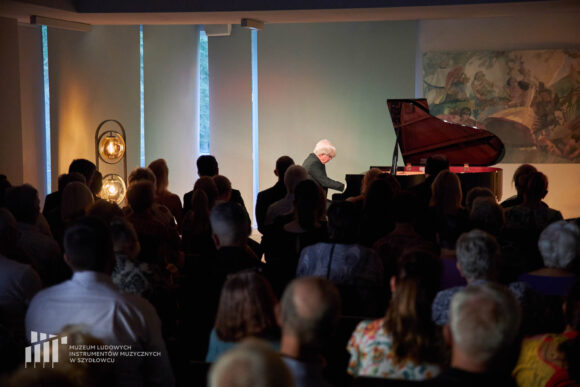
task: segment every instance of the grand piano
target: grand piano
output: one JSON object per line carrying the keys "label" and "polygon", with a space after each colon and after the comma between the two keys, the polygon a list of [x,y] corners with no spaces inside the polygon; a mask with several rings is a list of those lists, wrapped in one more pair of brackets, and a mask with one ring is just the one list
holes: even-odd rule
{"label": "grand piano", "polygon": [[[458,175],[464,195],[472,188],[477,186],[490,188],[499,202],[502,195],[502,169],[489,166],[501,161],[505,151],[502,141],[491,132],[478,128],[445,121],[430,114],[427,99],[388,99],[387,103],[396,135],[392,166],[370,166],[395,175],[404,190],[425,180],[425,161],[432,155],[445,155],[450,162],[450,170]],[[333,194],[333,200],[341,200],[360,194],[363,174],[346,174],[347,187],[343,194]],[[403,166],[398,166],[398,150],[399,146],[403,160]]]}

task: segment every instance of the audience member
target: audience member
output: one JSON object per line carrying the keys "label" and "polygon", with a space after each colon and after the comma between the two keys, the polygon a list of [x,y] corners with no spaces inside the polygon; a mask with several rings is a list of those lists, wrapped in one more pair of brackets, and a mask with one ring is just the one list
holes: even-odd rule
{"label": "audience member", "polygon": [[217,175],[212,178],[216,186],[218,194],[216,200],[216,204],[227,202],[229,202],[231,198],[232,189],[231,185],[231,181],[226,177],[222,175]]}
{"label": "audience member", "polygon": [[294,164],[293,159],[288,156],[282,156],[277,159],[274,173],[277,177],[277,182],[271,187],[258,193],[256,202],[255,213],[258,230],[264,234],[264,230],[267,210],[270,205],[282,199],[287,193],[287,189],[284,182],[285,174],[287,169]]}
{"label": "audience member", "polygon": [[372,183],[367,193],[363,209],[360,227],[360,234],[359,243],[364,246],[371,247],[381,238],[388,234],[394,229],[395,223],[393,215],[393,200],[401,190],[400,185],[396,178],[389,174],[382,174]]}
{"label": "audience member", "polygon": [[527,184],[523,192],[523,202],[507,209],[505,213],[506,222],[504,227],[503,236],[506,246],[505,252],[506,258],[518,264],[518,270],[517,275],[539,269],[542,265],[542,259],[537,248],[537,244],[540,233],[550,224],[563,219],[562,214],[558,211],[548,207],[542,200],[548,194],[548,179],[542,172],[531,172],[527,178]]}
{"label": "audience member", "polygon": [[51,205],[49,202],[49,207],[52,206],[51,210],[47,210],[47,206],[46,197],[43,214],[50,228],[50,233],[59,244],[62,251],[62,240],[64,233],[65,224],[62,218],[61,207],[61,201],[64,190],[68,184],[75,182],[86,184],[85,177],[79,173],[74,172],[66,174],[60,175],[58,179],[58,192],[48,195],[59,194],[53,197],[55,200],[58,199],[58,203],[54,202]]}
{"label": "audience member", "polygon": [[95,202],[101,200],[99,196],[100,193],[102,189],[103,183],[103,177],[101,172],[97,170],[96,169],[92,179],[91,180],[89,188],[93,194],[93,198]]}
{"label": "audience member", "polygon": [[[491,282],[496,280],[498,262],[500,251],[499,245],[493,236],[483,231],[476,229],[463,234],[459,239],[457,243],[457,268],[461,274],[467,281],[467,287]],[[432,317],[434,322],[440,326],[448,324],[449,320],[449,306],[453,297],[458,292],[465,288],[461,286],[457,286],[438,292],[434,300],[432,307]],[[509,287],[520,302],[525,302],[528,290],[528,287],[521,283],[512,283]]]}
{"label": "audience member", "polygon": [[160,352],[161,356],[134,357],[118,358],[115,364],[116,384],[122,385],[135,384],[162,385],[173,385],[173,377],[166,350],[161,334],[160,320],[152,306],[142,298],[125,295],[119,292],[111,281],[110,274],[114,264],[114,255],[111,235],[107,226],[96,218],[85,217],[77,220],[67,228],[64,240],[66,260],[74,272],[72,279],[39,292],[32,300],[26,316],[26,332],[32,331],[56,334],[69,324],[84,324],[88,333],[108,344],[130,345],[132,351],[153,351]]}
{"label": "audience member", "polygon": [[[186,254],[197,254],[209,257],[215,255],[216,249],[212,236],[210,220],[210,211],[216,198],[217,189],[214,191],[206,189],[216,185],[211,181],[207,181],[207,188],[205,189],[200,187],[202,182],[209,177],[204,177],[199,179],[196,183],[197,188],[193,191],[191,208],[184,217],[182,234],[183,238],[183,249]],[[213,195],[209,200],[208,194]]]}
{"label": "audience member", "polygon": [[[48,220],[49,215],[48,215],[51,210],[56,209],[57,213],[60,212],[59,208],[61,203],[62,193],[67,184],[72,181],[77,181],[75,176],[59,175],[58,190],[46,196],[43,210],[43,214]],[[95,164],[88,160],[84,159],[74,159],[69,166],[68,174],[80,174],[83,178],[83,182],[89,187],[93,184],[92,180],[96,170]],[[63,180],[61,183],[61,177]]]}
{"label": "audience member", "polygon": [[372,250],[357,244],[358,221],[360,216],[356,210],[355,204],[350,202],[338,202],[331,205],[328,210],[328,220],[329,242],[322,242],[306,247],[302,250],[296,272],[296,277],[311,276],[317,276],[325,278],[333,282],[338,288],[341,294],[343,313],[350,315],[357,315],[374,316],[384,312],[385,286],[382,263]]}
{"label": "audience member", "polygon": [[331,179],[327,177],[326,168],[325,164],[332,160],[336,155],[336,148],[328,140],[324,139],[319,141],[318,141],[312,153],[309,154],[302,164],[302,165],[307,171],[309,175],[322,189],[325,200],[329,188],[334,190],[343,191],[345,187],[343,183]]}
{"label": "audience member", "polygon": [[181,223],[183,215],[183,211],[181,201],[178,195],[172,193],[168,190],[169,182],[168,178],[169,172],[167,164],[164,159],[157,159],[150,163],[148,167],[155,175],[156,179],[156,201],[168,208],[170,210],[176,221],[178,226],[181,226]]}
{"label": "audience member", "polygon": [[297,185],[301,182],[308,179],[308,172],[302,166],[296,165],[291,165],[286,171],[284,177],[284,184],[286,188],[286,195],[279,200],[273,203],[267,208],[263,234],[267,232],[266,227],[272,225],[278,217],[287,215],[292,213],[294,208],[294,193]]}
{"label": "audience member", "polygon": [[[210,178],[219,174],[219,170],[218,163],[216,159],[213,155],[202,155],[196,161],[198,177],[203,177],[205,176]],[[236,189],[232,189],[232,192],[230,200],[241,205],[245,210],[245,205],[242,197],[240,191]],[[191,197],[193,194],[193,190],[184,195],[183,201],[184,205],[183,211],[186,213],[190,210],[191,206]]]}
{"label": "audience member", "polygon": [[516,190],[517,195],[511,197],[505,200],[501,204],[501,206],[506,209],[514,206],[522,204],[524,199],[524,191],[527,186],[527,182],[531,174],[537,172],[537,169],[533,166],[529,164],[522,164],[515,171],[513,176],[512,181]]}
{"label": "audience member", "polygon": [[454,250],[454,243],[461,234],[469,229],[469,213],[462,205],[462,191],[460,182],[458,176],[454,173],[445,170],[439,173],[433,182],[432,187],[432,193],[428,215],[431,229],[427,231],[426,236],[431,238],[435,237],[441,247]]}
{"label": "audience member", "polygon": [[[147,168],[136,168],[129,174],[128,181],[129,188],[134,184],[143,181],[148,181],[154,185],[154,200],[149,211],[160,222],[169,229],[176,230],[176,222],[171,210],[159,202],[155,200],[155,193],[157,185],[157,180],[155,175],[151,169]],[[126,216],[130,214],[132,210],[130,206],[123,208],[123,210]]]}
{"label": "audience member", "polygon": [[492,198],[495,202],[495,197],[491,189],[484,187],[474,187],[467,192],[465,200],[466,208],[470,211],[472,210],[474,201],[479,198]]}
{"label": "audience member", "polygon": [[225,282],[226,276],[245,269],[256,268],[261,268],[262,264],[259,259],[247,246],[248,240],[251,230],[250,219],[245,209],[235,202],[228,202],[217,205],[213,208],[210,215],[210,220],[215,244],[218,251],[215,260],[215,265],[218,271],[220,280],[219,283],[221,290],[221,285]]}
{"label": "audience member", "polygon": [[8,189],[5,196],[6,207],[14,216],[17,222],[18,234],[18,247],[30,257],[34,266],[41,278],[44,285],[49,286],[57,283],[66,278],[69,273],[63,269],[64,264],[61,254],[61,250],[58,243],[51,237],[45,234],[36,226],[38,217],[40,216],[40,202],[36,188],[26,184]]}
{"label": "audience member", "polygon": [[98,200],[93,203],[89,208],[87,212],[87,216],[93,216],[98,218],[105,222],[106,224],[110,224],[115,218],[120,218],[124,216],[123,212],[119,206],[115,203],[104,200]]}
{"label": "audience member", "polygon": [[327,239],[327,233],[326,222],[324,221],[326,205],[321,189],[317,183],[309,179],[301,182],[296,186],[294,200],[294,212],[287,217],[278,217],[276,222],[263,238],[262,243],[265,253],[265,257],[271,276],[272,284],[278,296],[287,284],[295,275],[299,257],[304,248]]}
{"label": "audience member", "polygon": [[333,337],[338,321],[341,309],[339,292],[330,281],[317,277],[303,277],[292,281],[285,290],[281,300],[278,317],[282,335],[280,351],[283,360],[290,370],[297,387],[321,387],[328,386],[322,375],[322,360],[320,355]]}
{"label": "audience member", "polygon": [[126,218],[133,226],[137,233],[141,247],[141,251],[138,258],[138,262],[145,262],[160,268],[165,268],[167,264],[177,261],[178,237],[175,235],[163,224],[153,214],[150,210],[154,202],[154,185],[149,181],[145,180],[141,180],[130,185],[127,191],[127,200],[132,210],[126,214]]}
{"label": "audience member", "polygon": [[371,184],[380,176],[385,173],[381,169],[377,168],[370,168],[365,174],[361,183],[361,190],[360,194],[356,196],[352,196],[346,199],[346,201],[353,202],[360,206],[358,208],[362,211],[366,197]]}
{"label": "audience member", "polygon": [[275,315],[275,308],[278,302],[268,281],[256,271],[250,270],[245,270],[232,275],[226,281],[222,289],[216,317],[215,326],[210,335],[208,352],[206,358],[206,362],[214,362],[224,352],[230,349],[243,339],[249,337],[257,337],[266,340],[274,349],[278,350],[280,345],[280,334]]}
{"label": "audience member", "polygon": [[212,365],[208,379],[208,383],[209,387],[294,387],[295,385],[291,374],[288,368],[280,358],[279,355],[266,344],[257,339],[246,339],[241,344],[230,350],[220,357],[217,362]]}
{"label": "audience member", "polygon": [[137,234],[133,226],[125,219],[119,218],[112,221],[109,225],[111,232],[115,257],[115,264],[112,273],[112,281],[119,289],[125,293],[142,296],[146,293],[151,291],[151,284],[147,278],[152,274],[152,270],[149,264],[145,262],[138,262],[137,258],[141,249]]}
{"label": "audience member", "polygon": [[491,386],[495,385],[508,386],[514,384],[509,374],[513,354],[518,345],[518,334],[521,318],[520,308],[518,303],[511,292],[501,285],[489,283],[464,288],[453,297],[450,310],[450,324],[444,328],[444,336],[447,342],[451,347],[451,359],[450,368],[442,372],[434,381],[433,385],[448,386]]}
{"label": "audience member", "polygon": [[441,342],[437,328],[429,318],[432,301],[439,286],[441,266],[436,257],[430,253],[414,249],[404,254],[399,261],[397,273],[390,279],[391,289],[393,294],[384,319],[361,322],[354,331],[347,347],[350,357],[347,373],[357,376],[370,376],[394,379],[419,380],[431,379],[438,374],[444,361]]}
{"label": "audience member", "polygon": [[532,385],[543,386],[563,386],[580,385],[580,346],[580,337],[578,333],[580,329],[580,283],[578,280],[570,290],[562,306],[565,312],[566,327],[563,333],[550,333],[527,338],[522,343],[519,359],[513,371],[513,377],[519,386],[528,386]]}
{"label": "audience member", "polygon": [[417,198],[414,194],[409,191],[402,191],[393,198],[392,212],[395,223],[395,228],[389,233],[375,242],[373,247],[383,263],[386,280],[396,274],[397,262],[406,249],[419,249],[431,251],[436,254],[438,253],[438,247],[432,242],[428,241],[418,234],[414,225],[419,216],[420,208]]}
{"label": "audience member", "polygon": [[470,211],[469,218],[472,228],[480,229],[487,232],[497,238],[500,238],[505,222],[505,217],[503,208],[497,204],[495,198],[484,196],[486,197],[478,197],[473,200]]}
{"label": "audience member", "polygon": [[445,155],[434,155],[427,158],[425,169],[425,180],[422,182],[410,188],[409,190],[416,195],[422,208],[426,209],[429,205],[432,193],[431,187],[438,174],[442,171],[449,170],[449,162]]}
{"label": "audience member", "polygon": [[550,208],[541,201],[548,194],[548,178],[541,172],[533,172],[528,176],[527,183],[523,193],[523,200],[522,204],[510,207],[506,212],[506,227],[515,228],[525,228],[538,234],[549,224],[563,219],[562,214],[558,211]]}
{"label": "audience member", "polygon": [[0,207],[4,207],[4,195],[7,189],[11,187],[12,186],[10,182],[8,180],[6,175],[2,174],[0,174]]}
{"label": "audience member", "polygon": [[518,279],[527,283],[536,291],[542,294],[565,296],[578,277],[568,269],[572,268],[573,261],[579,259],[580,255],[580,230],[575,224],[564,221],[559,221],[548,225],[540,235],[538,243],[539,250],[544,262],[544,267],[522,275]]}
{"label": "audience member", "polygon": [[16,226],[16,222],[10,212],[4,208],[0,208],[0,325],[9,331],[11,335],[16,341],[19,346],[25,343],[24,319],[28,305],[34,295],[41,289],[42,285],[41,279],[35,270],[29,265],[18,262],[4,255],[4,250],[11,242],[17,232]]}

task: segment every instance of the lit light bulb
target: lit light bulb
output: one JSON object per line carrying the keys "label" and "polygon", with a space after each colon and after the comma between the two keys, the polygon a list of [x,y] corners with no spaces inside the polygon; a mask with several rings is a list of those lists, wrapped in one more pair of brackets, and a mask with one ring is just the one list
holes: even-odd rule
{"label": "lit light bulb", "polygon": [[126,187],[125,183],[121,177],[116,174],[107,174],[103,179],[103,184],[101,192],[99,196],[107,201],[116,203],[119,205],[121,205],[125,197],[126,191]]}
{"label": "lit light bulb", "polygon": [[125,143],[123,139],[119,133],[110,131],[105,133],[100,137],[99,142],[99,154],[102,160],[108,163],[113,164],[119,162],[123,157],[125,153]]}

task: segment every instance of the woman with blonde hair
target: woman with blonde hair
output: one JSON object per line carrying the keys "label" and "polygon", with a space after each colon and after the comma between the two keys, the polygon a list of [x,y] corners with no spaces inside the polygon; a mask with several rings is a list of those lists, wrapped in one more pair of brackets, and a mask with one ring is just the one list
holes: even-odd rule
{"label": "woman with blonde hair", "polygon": [[431,304],[438,290],[441,267],[439,260],[429,252],[418,250],[407,251],[400,259],[396,275],[391,277],[390,284],[393,295],[384,318],[372,321],[361,321],[353,333],[347,347],[350,357],[347,373],[356,376],[370,376],[394,379],[417,380],[425,380],[437,376],[440,372],[443,361],[440,332],[431,319]]}

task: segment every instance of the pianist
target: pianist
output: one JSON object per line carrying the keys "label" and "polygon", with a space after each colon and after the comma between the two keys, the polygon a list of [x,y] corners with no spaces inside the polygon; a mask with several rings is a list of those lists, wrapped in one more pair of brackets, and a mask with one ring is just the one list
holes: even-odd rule
{"label": "pianist", "polygon": [[340,191],[344,191],[344,184],[340,182],[328,178],[326,173],[325,164],[334,158],[336,154],[336,148],[328,140],[324,139],[318,142],[313,150],[304,161],[302,165],[308,172],[311,178],[317,182],[322,188],[324,192],[324,198],[326,196],[328,188]]}

